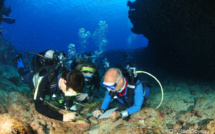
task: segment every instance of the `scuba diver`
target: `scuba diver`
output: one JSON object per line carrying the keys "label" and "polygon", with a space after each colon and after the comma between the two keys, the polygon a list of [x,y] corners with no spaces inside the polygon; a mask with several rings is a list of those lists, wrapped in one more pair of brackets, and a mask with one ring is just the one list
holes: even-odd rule
{"label": "scuba diver", "polygon": [[[33,58],[32,62],[33,66],[33,70],[31,71],[24,71],[24,66],[22,61],[22,57],[23,56],[19,55],[15,58],[17,62],[17,68],[23,82],[30,85],[30,87],[34,93],[34,99],[35,109],[40,113],[50,118],[62,121],[73,121],[75,120],[77,115],[76,113],[72,113],[62,114],[55,110],[53,110],[53,106],[49,104],[47,99],[46,101],[46,96],[50,96],[50,99],[56,96],[56,94],[63,94],[63,108],[67,110],[72,110],[73,106],[73,101],[75,97],[76,96],[77,96],[79,92],[81,92],[84,86],[84,78],[81,72],[77,71],[70,71],[66,70],[63,63],[66,58],[65,59],[65,55],[62,51],[60,55],[54,50],[49,49],[43,52],[39,53],[30,52],[36,54]],[[29,63],[30,65],[30,60]]]}
{"label": "scuba diver", "polygon": [[112,100],[115,99],[122,104],[123,104],[123,108],[117,110],[111,113],[110,118],[114,121],[121,117],[126,119],[130,115],[139,111],[148,98],[150,93],[150,89],[148,86],[144,86],[138,79],[137,75],[134,73],[135,69],[129,68],[131,67],[127,66],[128,70],[124,71],[119,70],[121,69],[116,68],[112,68],[108,69],[106,73],[105,72],[104,80],[102,84],[106,89],[107,90],[100,110],[97,110],[93,112],[93,116],[97,118],[105,112],[108,108]]}
{"label": "scuba diver", "polygon": [[11,11],[11,7],[7,7],[4,5],[4,1],[0,1],[0,24],[2,20],[3,21],[6,23],[10,24],[14,24],[15,23],[15,19],[10,17],[9,18],[9,14],[10,14],[12,10]]}
{"label": "scuba diver", "polygon": [[[10,11],[11,13],[11,8],[10,7],[8,8],[5,7],[4,2],[5,1],[0,1],[3,3],[0,3],[0,24],[2,21],[9,24],[14,24],[15,23],[15,19],[10,17],[9,18]],[[2,29],[0,29],[0,34],[5,41],[8,42],[4,37],[2,31]]]}
{"label": "scuba diver", "polygon": [[91,57],[91,55],[89,54],[85,54],[85,53],[76,57],[76,59],[72,62],[71,69],[74,70],[74,69],[82,72],[82,73],[84,77],[85,84],[83,92],[79,94],[76,98],[76,100],[83,102],[87,102],[88,100],[92,100],[95,98],[93,97],[98,97],[99,93],[100,83],[100,79],[98,71],[97,66]]}
{"label": "scuba diver", "polygon": [[4,15],[1,16],[1,21],[5,21],[3,22],[10,24],[14,24],[15,23],[15,19]]}

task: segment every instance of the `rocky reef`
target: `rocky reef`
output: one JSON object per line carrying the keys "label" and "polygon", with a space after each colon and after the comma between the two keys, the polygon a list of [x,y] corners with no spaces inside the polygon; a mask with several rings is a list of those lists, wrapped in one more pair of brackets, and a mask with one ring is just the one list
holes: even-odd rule
{"label": "rocky reef", "polygon": [[5,134],[9,134],[18,133],[22,134],[27,133],[32,133],[32,131],[30,127],[29,128],[28,124],[26,124],[17,120],[11,116],[7,114],[0,114],[1,121],[0,124],[0,133]]}
{"label": "rocky reef", "polygon": [[149,51],[148,55],[149,59],[153,60],[156,66],[175,70],[183,73],[187,73],[203,78],[212,78],[215,71],[215,55],[213,51],[215,48],[215,12],[214,8],[215,6],[215,2],[210,0],[188,0],[164,0],[166,1],[158,0],[137,0],[133,2],[128,2],[129,10],[129,19],[133,25],[132,32],[138,34],[142,34],[149,39],[148,51]]}
{"label": "rocky reef", "polygon": [[2,35],[0,35],[0,54],[1,52],[0,57],[0,62],[6,64],[12,64],[12,60],[15,56],[16,53],[17,55],[17,51],[12,44],[12,43],[4,39]]}
{"label": "rocky reef", "polygon": [[[138,112],[130,116],[129,120],[119,119],[114,122],[110,119],[104,119],[98,120],[93,117],[86,116],[96,109],[100,108],[102,100],[102,95],[100,100],[92,103],[85,103],[79,114],[80,114],[76,122],[63,122],[48,118],[42,115],[35,110],[33,99],[33,95],[28,86],[20,81],[17,69],[12,66],[1,64],[0,73],[1,71],[0,80],[0,122],[0,133],[10,134],[12,133],[35,134],[50,134],[48,133],[57,134],[68,134],[72,133],[76,134],[107,134],[112,133],[119,134],[126,133],[137,134],[135,133],[141,134],[154,133],[167,134],[173,132],[186,131],[186,134],[190,134],[194,132],[207,132],[211,134],[215,132],[214,128],[215,128],[214,122],[215,116],[214,112],[215,108],[213,104],[215,100],[213,96],[215,87],[214,83],[198,81],[181,77],[173,76],[166,73],[160,74],[152,69],[148,71],[158,75],[160,81],[162,82],[165,94],[163,103],[159,109],[156,108],[160,101],[161,96],[159,87],[156,82],[151,82],[151,95],[144,107]],[[139,79],[146,79],[142,75]]]}

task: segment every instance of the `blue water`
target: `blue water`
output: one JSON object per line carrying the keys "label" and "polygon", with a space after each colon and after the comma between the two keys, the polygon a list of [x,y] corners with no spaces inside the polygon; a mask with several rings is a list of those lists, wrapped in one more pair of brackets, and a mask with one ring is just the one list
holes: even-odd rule
{"label": "blue water", "polygon": [[[39,52],[49,48],[58,50],[58,51],[62,50],[67,52],[67,47],[70,43],[74,43],[76,46],[76,50],[79,51],[82,47],[79,42],[78,30],[81,28],[84,28],[92,33],[98,26],[99,21],[105,21],[108,25],[108,30],[106,33],[106,38],[109,42],[103,48],[104,50],[117,49],[133,49],[147,46],[148,40],[141,35],[134,35],[131,31],[132,25],[128,17],[128,7],[126,6],[127,0],[5,0],[5,6],[11,6],[12,11],[10,16],[16,19],[16,24],[7,24],[3,22],[1,24],[1,28],[6,39],[11,41],[18,50],[34,51]],[[86,51],[98,50],[98,46],[92,38],[89,38]]]}

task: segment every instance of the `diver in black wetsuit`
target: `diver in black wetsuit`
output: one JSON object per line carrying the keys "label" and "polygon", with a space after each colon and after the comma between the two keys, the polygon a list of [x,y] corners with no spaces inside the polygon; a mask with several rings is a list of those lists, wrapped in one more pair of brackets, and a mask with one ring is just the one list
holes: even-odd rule
{"label": "diver in black wetsuit", "polygon": [[74,98],[78,95],[78,93],[82,91],[84,84],[84,78],[81,72],[77,71],[71,71],[71,72],[61,68],[59,68],[61,64],[59,64],[60,59],[58,58],[60,57],[56,51],[50,49],[37,55],[33,58],[33,63],[34,69],[31,73],[30,71],[25,72],[24,70],[24,66],[21,59],[21,56],[19,55],[16,57],[18,70],[22,80],[26,83],[29,84],[34,93],[34,97],[35,109],[40,113],[50,118],[63,121],[70,121],[75,120],[77,114],[73,113],[62,114],[50,108],[50,105],[45,105],[46,99],[45,100],[46,95],[50,95],[51,98],[55,93],[63,93],[64,99],[64,109],[71,109],[73,106],[73,102]]}

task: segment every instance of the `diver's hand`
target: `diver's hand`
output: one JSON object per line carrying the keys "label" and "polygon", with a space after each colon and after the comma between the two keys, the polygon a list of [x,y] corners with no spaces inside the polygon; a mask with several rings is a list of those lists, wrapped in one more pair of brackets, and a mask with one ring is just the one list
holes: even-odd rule
{"label": "diver's hand", "polygon": [[97,110],[93,112],[93,116],[97,118],[103,114],[105,112],[102,110]]}
{"label": "diver's hand", "polygon": [[121,118],[121,115],[119,111],[115,111],[111,113],[110,118],[113,120],[111,121],[116,121],[120,116]]}
{"label": "diver's hand", "polygon": [[63,120],[64,122],[71,121],[75,121],[77,116],[79,115],[76,113],[66,113],[68,114],[63,114]]}
{"label": "diver's hand", "polygon": [[88,96],[88,94],[86,93],[82,93],[77,96],[76,95],[76,99],[79,101],[82,101],[86,99]]}

